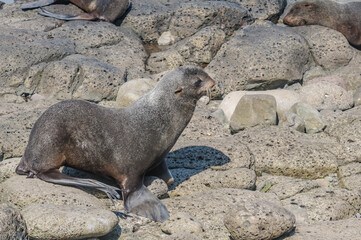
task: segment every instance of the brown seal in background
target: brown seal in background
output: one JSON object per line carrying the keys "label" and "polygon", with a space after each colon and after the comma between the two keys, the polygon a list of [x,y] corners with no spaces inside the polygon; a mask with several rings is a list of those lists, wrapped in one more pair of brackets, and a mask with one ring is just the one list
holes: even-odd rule
{"label": "brown seal in background", "polygon": [[284,23],[290,26],[315,25],[319,25],[331,28],[342,33],[346,37],[350,44],[359,49],[361,49],[361,2],[338,3],[330,0],[305,0],[294,3],[283,20]]}
{"label": "brown seal in background", "polygon": [[128,8],[130,4],[130,0],[67,0],[64,2],[69,2],[75,5],[86,12],[75,16],[57,14],[49,11],[41,7],[50,5],[56,3],[65,1],[59,0],[38,0],[38,1],[25,4],[21,6],[21,10],[25,10],[37,8],[41,8],[42,10],[39,14],[44,16],[51,17],[62,20],[101,20],[110,22],[114,21],[125,13]]}
{"label": "brown seal in background", "polygon": [[194,67],[182,67],[165,75],[153,90],[126,108],[107,108],[81,100],[69,100],[58,103],[46,110],[33,126],[25,152],[16,170],[17,174],[25,174],[29,177],[36,177],[45,181],[65,185],[80,186],[94,188],[105,192],[111,199],[120,197],[116,191],[120,189],[91,179],[83,179],[67,176],[59,171],[60,166],[68,166],[76,169],[83,170],[102,176],[115,179],[121,190],[126,211],[158,221],[165,221],[169,216],[167,209],[143,184],[144,175],[150,173],[161,178],[169,183],[173,180],[164,159],[192,117],[198,99],[211,90],[215,83],[202,69]]}

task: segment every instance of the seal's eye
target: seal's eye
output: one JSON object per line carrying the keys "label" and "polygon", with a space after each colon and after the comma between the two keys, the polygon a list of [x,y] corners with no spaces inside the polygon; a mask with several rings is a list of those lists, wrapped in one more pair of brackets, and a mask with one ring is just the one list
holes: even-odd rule
{"label": "seal's eye", "polygon": [[195,86],[198,87],[201,85],[202,81],[203,80],[199,79],[195,82]]}

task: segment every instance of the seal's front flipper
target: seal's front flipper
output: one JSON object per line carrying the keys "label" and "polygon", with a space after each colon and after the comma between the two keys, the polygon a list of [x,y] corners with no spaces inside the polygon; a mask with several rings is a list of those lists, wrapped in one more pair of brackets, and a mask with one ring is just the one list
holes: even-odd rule
{"label": "seal's front flipper", "polygon": [[163,159],[160,164],[155,167],[149,171],[148,171],[146,175],[149,176],[155,176],[163,180],[167,183],[168,186],[172,184],[174,181],[174,179],[170,171],[169,170],[166,162],[165,159]]}
{"label": "seal's front flipper", "polygon": [[158,222],[163,222],[169,218],[169,214],[167,209],[163,203],[155,196],[142,184],[141,188],[135,191],[128,194],[124,194],[124,190],[123,193],[124,205],[127,212],[130,212],[135,214],[141,216],[151,219]]}
{"label": "seal's front flipper", "polygon": [[98,20],[99,18],[92,13],[83,13],[75,16],[69,15],[58,14],[47,10],[45,8],[41,8],[42,11],[40,11],[37,13],[43,16],[55,18],[60,20],[64,20],[68,21],[73,20],[90,20],[88,21],[94,20]]}
{"label": "seal's front flipper", "polygon": [[40,179],[45,181],[57,184],[73,186],[78,186],[85,187],[94,188],[101,191],[106,193],[109,198],[113,201],[112,199],[116,199],[114,198],[120,199],[120,195],[116,192],[118,191],[122,191],[118,188],[92,179],[86,179],[71,177],[62,173],[57,169],[53,169],[46,172],[41,173],[37,173],[35,176]]}
{"label": "seal's front flipper", "polygon": [[39,0],[39,1],[28,3],[21,6],[22,11],[23,10],[26,10],[38,8],[50,5],[56,2],[56,0]]}

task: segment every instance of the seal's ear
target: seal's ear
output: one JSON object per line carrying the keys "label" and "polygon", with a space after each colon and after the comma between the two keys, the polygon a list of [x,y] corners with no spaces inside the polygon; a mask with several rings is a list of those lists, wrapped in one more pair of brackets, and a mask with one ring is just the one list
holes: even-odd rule
{"label": "seal's ear", "polygon": [[184,90],[182,89],[184,88],[180,87],[178,88],[173,92],[176,94],[180,93]]}

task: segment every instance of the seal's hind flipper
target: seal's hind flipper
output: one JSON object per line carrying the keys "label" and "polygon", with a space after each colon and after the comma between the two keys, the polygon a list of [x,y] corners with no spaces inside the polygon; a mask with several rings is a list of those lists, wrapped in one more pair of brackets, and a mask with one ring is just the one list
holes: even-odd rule
{"label": "seal's hind flipper", "polygon": [[123,193],[124,205],[127,212],[130,212],[153,220],[159,222],[163,222],[169,218],[169,214],[167,209],[163,203],[155,196],[154,196],[143,184],[141,188],[124,196],[124,190]]}
{"label": "seal's hind flipper", "polygon": [[98,20],[99,18],[92,13],[83,13],[75,16],[69,15],[58,14],[47,10],[45,8],[41,8],[42,11],[40,11],[37,13],[43,16],[50,17],[51,17],[56,19],[69,21],[72,20],[90,20],[88,21],[94,20]]}
{"label": "seal's hind flipper", "polygon": [[87,187],[96,189],[106,193],[109,198],[111,199],[115,198],[120,199],[120,195],[116,192],[122,190],[118,188],[92,179],[86,179],[71,177],[62,173],[57,169],[53,169],[43,173],[40,173],[36,174],[36,177],[47,182],[49,182],[62,185],[74,186]]}
{"label": "seal's hind flipper", "polygon": [[32,2],[28,3],[21,6],[22,11],[23,10],[26,10],[38,8],[50,5],[56,2],[58,0],[38,0],[40,1]]}

